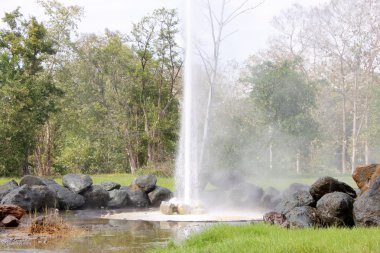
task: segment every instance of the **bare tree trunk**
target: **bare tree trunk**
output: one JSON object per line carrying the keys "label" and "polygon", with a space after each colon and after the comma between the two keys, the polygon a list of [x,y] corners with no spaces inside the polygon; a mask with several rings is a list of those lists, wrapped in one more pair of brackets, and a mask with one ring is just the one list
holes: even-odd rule
{"label": "bare tree trunk", "polygon": [[[365,133],[366,133],[364,137],[365,138],[364,143],[364,150],[365,164],[369,164],[369,142],[368,137],[369,139],[368,132],[368,106],[366,106],[366,109],[364,117],[365,117],[364,121]],[[367,97],[366,100],[366,101],[368,101]]]}
{"label": "bare tree trunk", "polygon": [[300,174],[300,150],[297,150],[296,159],[296,173],[299,174]]}
{"label": "bare tree trunk", "polygon": [[342,169],[342,173],[346,173],[346,142],[347,144],[346,137],[346,97],[344,93],[343,97],[342,114],[342,141],[341,145],[342,145],[341,163]]}
{"label": "bare tree trunk", "polygon": [[355,74],[355,82],[353,104],[353,118],[352,137],[352,145],[351,164],[351,172],[353,173],[354,170],[356,166],[356,157],[357,139],[357,79],[356,81],[357,78]]}
{"label": "bare tree trunk", "polygon": [[29,175],[30,173],[29,166],[28,155],[29,151],[28,153],[28,148],[25,148],[24,153],[24,157],[23,172],[24,177],[25,175]]}

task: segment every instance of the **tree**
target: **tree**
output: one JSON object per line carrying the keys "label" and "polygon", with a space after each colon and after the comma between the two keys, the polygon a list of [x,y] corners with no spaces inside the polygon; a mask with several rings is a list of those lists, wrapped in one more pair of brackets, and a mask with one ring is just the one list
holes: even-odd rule
{"label": "tree", "polygon": [[[252,84],[252,89],[251,96],[256,106],[263,111],[264,124],[268,126],[271,133],[276,129],[287,135],[294,137],[293,142],[288,144],[296,149],[296,172],[300,173],[300,161],[301,155],[306,158],[308,154],[308,148],[313,140],[317,137],[318,125],[312,117],[311,111],[315,104],[316,93],[312,83],[308,82],[306,78],[299,69],[297,60],[290,61],[285,60],[280,62],[274,62],[266,61],[257,65],[249,66],[249,73],[246,81]],[[270,136],[270,154],[272,151],[272,136]]]}
{"label": "tree", "polygon": [[54,84],[44,68],[45,61],[49,55],[55,54],[54,45],[52,41],[48,38],[46,28],[33,17],[28,20],[23,20],[18,8],[10,13],[6,13],[3,21],[8,26],[0,31],[0,96],[0,106],[5,109],[1,110],[0,137],[2,148],[0,152],[1,160],[1,166],[6,174],[18,174],[19,168],[23,168],[23,174],[29,174],[29,156],[33,151],[36,144],[36,137],[39,127],[47,121],[51,113],[56,111],[55,101],[61,92]]}

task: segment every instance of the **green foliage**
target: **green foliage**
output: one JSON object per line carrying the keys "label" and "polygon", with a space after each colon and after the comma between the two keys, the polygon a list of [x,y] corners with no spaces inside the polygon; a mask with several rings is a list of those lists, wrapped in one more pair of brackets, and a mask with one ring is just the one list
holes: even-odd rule
{"label": "green foliage", "polygon": [[347,253],[364,252],[377,252],[380,246],[378,236],[380,228],[355,228],[351,229],[343,228],[313,229],[288,229],[260,223],[262,224],[236,225],[219,225],[213,226],[198,234],[194,234],[188,239],[178,245],[169,244],[167,247],[154,250],[153,252],[254,252],[308,252],[312,253],[319,252],[331,252],[338,253],[343,252]]}
{"label": "green foliage", "polygon": [[51,114],[57,110],[55,101],[62,93],[51,80],[51,78],[45,71],[43,65],[47,57],[55,53],[53,42],[47,36],[47,32],[43,24],[39,22],[33,17],[28,20],[23,20],[20,11],[17,9],[10,13],[6,13],[3,22],[7,23],[7,28],[0,30],[0,106],[2,109],[0,113],[0,144],[2,147],[0,151],[0,169],[3,174],[20,174],[22,167],[27,174],[29,165],[28,156],[32,153],[36,143],[36,137],[38,128],[46,122]]}

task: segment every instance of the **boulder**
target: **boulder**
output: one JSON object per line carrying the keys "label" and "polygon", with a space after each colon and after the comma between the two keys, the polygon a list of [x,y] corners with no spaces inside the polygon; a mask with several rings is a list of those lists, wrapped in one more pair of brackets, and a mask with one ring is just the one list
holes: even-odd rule
{"label": "boulder", "polygon": [[282,199],[281,196],[281,192],[273,187],[268,187],[264,192],[263,196],[261,200],[262,206],[270,209],[275,208]]}
{"label": "boulder", "polygon": [[281,213],[279,213],[277,212],[272,211],[265,214],[264,214],[263,218],[264,222],[271,224],[281,225],[282,224],[286,221],[286,216]]}
{"label": "boulder", "polygon": [[41,208],[41,197],[38,193],[38,191],[35,191],[31,189],[28,185],[24,185],[20,187],[13,190],[9,193],[1,200],[1,204],[10,204],[17,205],[24,209],[28,211],[33,211],[42,209]]}
{"label": "boulder", "polygon": [[[318,212],[316,208],[308,206],[300,206],[294,208],[288,212],[285,216],[286,217],[286,221],[293,227],[297,227],[301,228],[308,227],[317,227],[321,225],[321,221]],[[286,226],[288,225],[284,224],[282,225]]]}
{"label": "boulder", "polygon": [[130,201],[129,199],[129,195],[127,190],[123,190],[115,189],[110,191],[109,190],[109,195],[110,199],[107,206],[110,208],[119,208],[126,207]]}
{"label": "boulder", "polygon": [[136,177],[132,183],[132,185],[136,185],[137,186],[145,192],[148,193],[153,190],[156,186],[157,179],[154,175],[150,174],[149,175],[145,175]]}
{"label": "boulder", "polygon": [[149,206],[150,205],[149,198],[145,191],[141,189],[138,187],[131,185],[133,186],[127,187],[122,187],[119,189],[126,189],[128,192],[129,197],[130,201],[130,205],[133,207],[144,208]]}
{"label": "boulder", "polygon": [[177,213],[177,206],[173,203],[165,201],[162,201],[160,207],[160,212],[163,214],[167,215],[171,215],[175,213]]}
{"label": "boulder", "polygon": [[296,207],[309,206],[315,206],[315,202],[313,198],[309,192],[307,191],[302,190],[294,193],[290,195],[284,197],[280,202],[275,208],[274,211],[285,215],[290,211]]}
{"label": "boulder", "polygon": [[49,208],[59,208],[59,202],[57,196],[57,195],[54,191],[50,190],[47,186],[37,185],[35,185],[30,187],[32,192],[34,192],[38,197],[39,195],[39,201],[37,210],[45,210]]}
{"label": "boulder", "polygon": [[43,179],[37,176],[30,175],[26,175],[22,177],[20,181],[20,186],[25,185],[31,186],[35,185],[39,185],[46,186],[46,184]]}
{"label": "boulder", "polygon": [[62,210],[73,210],[78,209],[84,205],[85,203],[85,198],[81,195],[77,194],[66,188],[60,185],[56,184],[51,184],[46,186],[52,191],[56,193],[59,205],[59,209]]}
{"label": "boulder", "polygon": [[341,192],[334,192],[323,195],[323,197],[318,200],[317,205],[317,209],[324,225],[329,226],[353,226],[354,224],[352,209],[353,209],[353,199],[348,194]]}
{"label": "boulder", "polygon": [[373,182],[369,188],[354,202],[354,206],[353,210],[354,218],[356,225],[367,226],[380,226],[380,176],[377,177]]}
{"label": "boulder", "polygon": [[120,189],[121,185],[117,183],[111,182],[102,182],[104,183],[100,183],[99,186],[100,186],[104,189],[108,191],[111,191],[116,189]]}
{"label": "boulder", "polygon": [[58,183],[52,179],[46,178],[41,178],[42,181],[46,186],[51,185],[58,185]]}
{"label": "boulder", "polygon": [[10,205],[0,205],[0,220],[4,219],[6,216],[11,215],[17,218],[17,219],[21,219],[25,213],[25,210],[19,206],[15,205],[14,205],[8,204]]}
{"label": "boulder", "polygon": [[1,224],[6,227],[16,227],[18,226],[20,222],[19,219],[18,219],[12,215],[7,215],[3,220],[2,218]]}
{"label": "boulder", "polygon": [[91,180],[90,176],[82,174],[67,174],[63,176],[62,180],[62,184],[66,187],[68,188],[75,193],[77,193],[79,194],[85,191],[91,187],[93,183],[92,178]]}
{"label": "boulder", "polygon": [[84,207],[87,208],[96,208],[107,207],[108,202],[110,197],[108,191],[107,191],[100,186],[98,185],[93,185],[88,189],[84,192],[81,194],[83,195],[85,199],[85,203]]}
{"label": "boulder", "polygon": [[308,191],[310,190],[310,186],[304,184],[298,183],[293,183],[287,187],[282,193],[282,196],[285,197],[290,196],[296,192],[301,191]]}
{"label": "boulder", "polygon": [[264,192],[262,188],[249,183],[242,183],[235,186],[230,190],[229,195],[229,199],[234,206],[239,207],[256,207],[260,205],[260,202]]}
{"label": "boulder", "polygon": [[148,195],[151,205],[156,207],[160,206],[161,202],[164,201],[171,199],[173,196],[172,192],[168,189],[163,187],[157,186],[156,187],[153,191],[152,191],[148,193]]}
{"label": "boulder", "polygon": [[0,201],[1,201],[3,197],[13,190],[19,187],[18,186],[18,185],[16,181],[14,180],[12,180],[2,185],[0,185]]}
{"label": "boulder", "polygon": [[310,189],[310,193],[314,198],[317,201],[324,195],[328,193],[335,192],[342,192],[347,194],[353,198],[356,198],[356,193],[354,189],[350,186],[343,182],[341,182],[331,177],[325,176],[327,177],[322,177],[317,180],[311,187]]}
{"label": "boulder", "polygon": [[380,173],[380,164],[372,164],[366,166],[358,167],[355,169],[352,175],[353,178],[361,191],[361,193],[365,192],[374,181]]}

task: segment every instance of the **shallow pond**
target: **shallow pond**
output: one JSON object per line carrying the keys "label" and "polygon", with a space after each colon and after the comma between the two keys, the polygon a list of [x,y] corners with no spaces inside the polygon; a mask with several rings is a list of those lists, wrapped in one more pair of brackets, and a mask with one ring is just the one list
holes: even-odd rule
{"label": "shallow pond", "polygon": [[129,252],[133,253],[144,252],[148,249],[165,245],[171,240],[176,241],[180,241],[187,237],[190,233],[200,230],[213,223],[205,222],[193,222],[141,221],[134,221],[107,219],[99,218],[107,212],[105,211],[76,211],[63,214],[64,219],[75,226],[83,228],[86,232],[80,235],[72,235],[66,238],[61,238],[50,240],[45,243],[43,239],[39,240],[29,241],[17,244],[13,243],[0,245],[0,252],[67,252],[85,253],[89,252],[93,253],[104,252]]}

